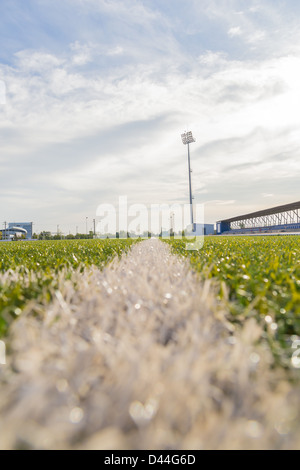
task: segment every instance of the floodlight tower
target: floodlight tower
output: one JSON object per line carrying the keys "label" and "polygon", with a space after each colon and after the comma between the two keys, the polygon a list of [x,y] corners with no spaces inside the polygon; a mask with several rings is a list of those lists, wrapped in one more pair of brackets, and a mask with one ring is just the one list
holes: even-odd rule
{"label": "floodlight tower", "polygon": [[192,227],[192,231],[194,231],[194,226],[193,207],[193,199],[192,192],[191,177],[192,169],[191,171],[190,158],[190,150],[189,146],[191,142],[192,143],[196,141],[194,139],[191,131],[189,131],[184,133],[181,136],[183,144],[188,146],[188,161],[189,181],[189,187],[190,205],[191,223]]}

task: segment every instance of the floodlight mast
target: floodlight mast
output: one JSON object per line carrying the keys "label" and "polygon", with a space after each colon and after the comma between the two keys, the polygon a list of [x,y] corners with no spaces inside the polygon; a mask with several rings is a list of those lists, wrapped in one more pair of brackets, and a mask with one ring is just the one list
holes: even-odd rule
{"label": "floodlight mast", "polygon": [[190,162],[190,151],[189,144],[195,142],[195,138],[194,140],[191,130],[181,135],[182,140],[183,144],[188,146],[188,161],[189,181],[189,186],[190,206],[190,211],[191,219],[192,231],[195,232],[194,228],[195,228],[194,224],[193,207],[192,185],[191,182],[191,174],[192,172]]}

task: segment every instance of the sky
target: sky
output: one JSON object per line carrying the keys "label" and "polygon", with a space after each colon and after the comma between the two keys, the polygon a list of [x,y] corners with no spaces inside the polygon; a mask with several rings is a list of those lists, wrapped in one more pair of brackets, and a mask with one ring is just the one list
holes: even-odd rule
{"label": "sky", "polygon": [[127,196],[129,204],[183,204],[189,201],[187,149],[181,142],[181,133],[191,129],[196,140],[191,146],[192,181],[195,204],[203,204],[207,223],[299,200],[300,152],[300,2],[295,0],[27,0],[0,0],[0,178],[0,223],[33,221],[35,231],[60,229],[65,233],[86,230],[86,220],[90,229],[99,204],[118,204],[120,196]]}

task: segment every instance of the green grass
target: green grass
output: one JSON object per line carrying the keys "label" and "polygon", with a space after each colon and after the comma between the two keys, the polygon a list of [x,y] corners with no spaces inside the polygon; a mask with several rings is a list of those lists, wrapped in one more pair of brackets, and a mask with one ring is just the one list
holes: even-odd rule
{"label": "green grass", "polygon": [[43,272],[58,271],[62,269],[71,267],[75,269],[93,265],[101,268],[105,265],[115,256],[119,256],[130,247],[133,242],[132,240],[108,240],[67,240],[22,242],[0,243],[0,272],[4,272],[10,269],[36,270],[43,270]]}
{"label": "green grass", "polygon": [[19,315],[30,302],[35,301],[36,306],[50,302],[58,286],[58,278],[62,276],[67,280],[74,270],[82,271],[86,268],[93,265],[101,269],[106,265],[116,256],[120,257],[122,253],[129,250],[133,242],[132,240],[65,240],[61,241],[45,241],[0,243],[0,337],[6,335],[9,327],[14,318]]}
{"label": "green grass", "polygon": [[293,351],[292,347],[300,336],[300,237],[295,236],[281,237],[276,236],[260,237],[248,237],[206,237],[204,247],[198,251],[187,251],[183,240],[174,240],[169,242],[175,252],[189,258],[193,268],[199,275],[202,280],[211,278],[215,280],[219,299],[225,301],[233,321],[242,321],[246,318],[253,316],[264,325],[267,338],[275,357],[283,364],[288,365]]}
{"label": "green grass", "polygon": [[[276,359],[282,364],[289,366],[294,344],[300,340],[300,237],[295,236],[283,237],[271,237],[206,237],[204,247],[198,251],[187,251],[183,240],[169,240],[174,252],[189,258],[192,268],[199,274],[200,280],[212,279],[221,302],[225,302],[232,322],[242,322],[249,317],[255,317],[259,323],[264,324],[265,336]],[[58,287],[59,277],[68,280],[75,270],[81,271],[93,265],[101,269],[115,257],[129,250],[134,240],[64,240],[62,241],[49,241],[0,243],[0,337],[7,334],[8,328],[15,317],[21,314],[26,306],[32,305],[32,311],[40,305],[49,303]]]}

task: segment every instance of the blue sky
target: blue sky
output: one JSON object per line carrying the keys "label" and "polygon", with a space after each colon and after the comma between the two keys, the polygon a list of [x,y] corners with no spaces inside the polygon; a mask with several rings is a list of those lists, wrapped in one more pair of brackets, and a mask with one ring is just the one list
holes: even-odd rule
{"label": "blue sky", "polygon": [[0,7],[0,94],[6,88],[5,100],[0,100],[0,211],[3,221],[33,221],[37,230],[56,230],[57,223],[65,233],[85,229],[85,218],[93,219],[100,203],[116,204],[119,196],[126,195],[131,203],[182,203],[188,201],[186,148],[181,143],[180,134],[187,129],[192,129],[196,140],[191,149],[195,202],[205,204],[206,222],[213,223],[219,219],[299,200],[300,86],[300,2],[289,0],[197,0],[26,0],[2,0]]}

